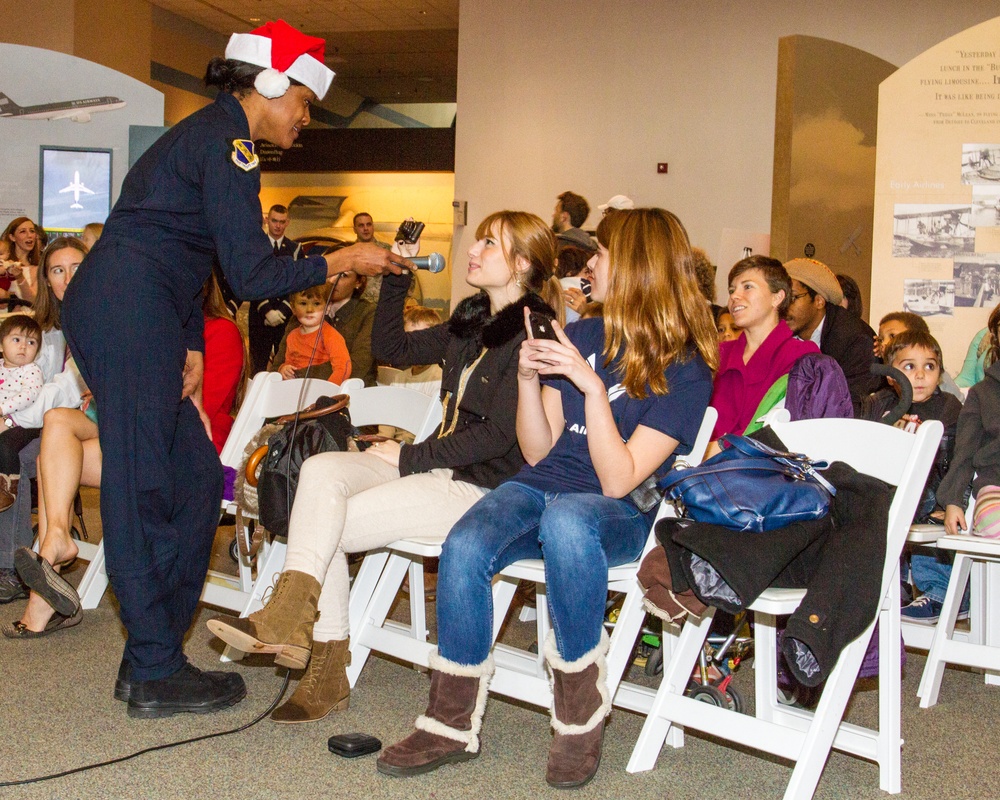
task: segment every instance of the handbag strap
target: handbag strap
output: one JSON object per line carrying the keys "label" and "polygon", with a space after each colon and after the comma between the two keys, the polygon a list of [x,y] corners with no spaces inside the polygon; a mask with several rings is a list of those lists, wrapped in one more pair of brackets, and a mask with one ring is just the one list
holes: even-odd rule
{"label": "handbag strap", "polygon": [[810,478],[814,480],[822,486],[834,497],[837,492],[836,488],[817,471],[829,467],[828,461],[811,459],[804,454],[776,450],[762,443],[748,437],[732,435],[725,435],[720,439],[747,457],[758,459],[772,459],[787,466],[796,472],[801,479]]}
{"label": "handbag strap", "polygon": [[349,407],[350,397],[346,394],[340,394],[331,398],[331,404],[318,409],[316,402],[303,411],[279,417],[276,421],[277,424],[284,425],[293,421],[297,418],[300,421],[304,421],[314,419],[338,412]]}

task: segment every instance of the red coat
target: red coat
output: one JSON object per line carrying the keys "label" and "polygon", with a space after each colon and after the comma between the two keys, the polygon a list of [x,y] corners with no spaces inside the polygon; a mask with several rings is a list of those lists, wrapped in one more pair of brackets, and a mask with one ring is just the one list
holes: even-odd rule
{"label": "red coat", "polygon": [[203,400],[204,409],[211,422],[213,443],[220,454],[233,424],[231,413],[243,368],[244,348],[242,337],[236,325],[230,320],[206,317],[204,333],[205,345]]}

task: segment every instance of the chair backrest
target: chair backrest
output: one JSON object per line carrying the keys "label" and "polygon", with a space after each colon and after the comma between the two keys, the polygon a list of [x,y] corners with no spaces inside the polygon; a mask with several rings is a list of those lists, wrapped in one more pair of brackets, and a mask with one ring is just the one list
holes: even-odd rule
{"label": "chair backrest", "polygon": [[419,442],[426,438],[439,427],[442,417],[442,406],[440,400],[405,387],[381,386],[356,388],[345,384],[345,389],[350,396],[350,410],[352,422],[355,426],[388,425],[405,430],[414,435],[414,441]]}
{"label": "chair backrest", "polygon": [[378,368],[377,384],[383,386],[390,386],[396,383],[404,371],[390,366],[380,365]]}
{"label": "chair backrest", "polygon": [[772,428],[789,450],[805,454],[814,459],[845,462],[859,472],[879,479],[896,487],[889,513],[887,536],[887,558],[883,573],[882,594],[886,592],[895,568],[943,433],[943,424],[936,420],[925,421],[914,434],[880,423],[862,420],[836,418],[773,423]]}
{"label": "chair backrest", "polygon": [[[690,467],[695,467],[700,465],[704,458],[705,453],[711,440],[711,436],[718,418],[718,412],[714,407],[708,406],[706,410],[690,454],[682,457],[685,463]],[[662,499],[654,520],[654,524],[664,517],[676,517],[676,510],[673,504],[666,499]],[[643,558],[656,543],[652,527],[643,553]]]}
{"label": "chair backrest", "polygon": [[718,412],[714,407],[708,406],[705,413],[690,454],[684,458],[688,465],[693,467],[701,464],[708,446],[711,440],[711,436],[718,418]]}
{"label": "chair backrest", "polygon": [[[309,406],[322,396],[342,393],[344,389],[336,384],[320,379],[301,379],[283,380],[277,372],[260,372],[254,377],[220,456],[223,465],[239,468],[246,445],[263,425],[265,419],[293,413]],[[350,383],[345,380],[345,387]]]}

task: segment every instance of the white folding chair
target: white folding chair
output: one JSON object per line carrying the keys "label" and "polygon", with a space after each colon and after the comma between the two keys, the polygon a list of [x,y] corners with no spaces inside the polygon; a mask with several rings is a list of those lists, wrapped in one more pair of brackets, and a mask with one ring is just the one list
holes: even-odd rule
{"label": "white folding chair", "polygon": [[[1000,541],[963,534],[943,536],[937,540],[937,547],[955,552],[950,580],[937,625],[933,629],[933,635],[918,691],[921,708],[929,708],[937,703],[945,666],[951,664],[967,666],[986,670],[986,684],[1000,686]],[[966,585],[971,582],[970,619],[972,623],[972,634],[964,636],[954,628]],[[971,507],[966,520],[972,524]]]}
{"label": "white folding chair", "polygon": [[652,769],[671,726],[683,726],[793,761],[795,765],[784,798],[811,798],[832,747],[879,763],[881,789],[891,793],[900,792],[900,688],[899,556],[944,428],[939,421],[926,421],[914,435],[879,423],[847,419],[819,419],[776,424],[772,427],[789,449],[819,459],[847,462],[857,470],[896,486],[888,518],[886,556],[881,579],[881,604],[878,616],[880,653],[879,728],[873,731],[843,722],[844,713],[876,621],[845,648],[825,684],[815,712],[783,706],[777,698],[777,646],[776,617],[794,612],[805,594],[804,590],[768,589],[749,607],[755,614],[756,718],[684,697],[684,691],[710,628],[714,612],[711,608],[699,619],[687,619],[627,767],[629,773]]}
{"label": "white folding chair", "polygon": [[[984,614],[978,610],[982,607],[984,587],[982,583],[983,563],[973,563],[970,579],[971,595],[981,599],[974,612],[970,609],[970,630],[952,630],[951,637],[956,641],[978,643],[984,642]],[[905,647],[926,650],[930,649],[936,626],[917,623],[909,620],[904,614],[901,618],[901,630]],[[912,524],[905,543],[926,547],[937,546],[937,542],[946,535],[945,527],[939,524]],[[967,519],[971,519],[975,502],[971,501],[967,510]],[[918,697],[922,694],[918,689]]]}
{"label": "white folding chair", "polygon": [[[362,386],[361,380],[349,379],[342,388],[327,381],[315,379],[299,379],[284,381],[278,373],[259,372],[250,383],[243,402],[220,456],[223,466],[239,469],[245,447],[267,419],[295,412],[308,406],[322,396],[345,392],[355,385]],[[241,558],[237,577],[210,570],[201,597],[203,603],[239,611],[244,607],[254,587],[250,563]],[[84,609],[96,608],[108,585],[102,541],[98,546],[78,588]],[[223,500],[222,509],[234,514],[236,508],[234,502]],[[264,544],[257,563],[262,565],[268,554],[269,546]]]}
{"label": "white folding chair", "polygon": [[[351,422],[358,427],[381,424],[391,425],[412,433],[417,441],[421,441],[437,428],[442,418],[442,408],[440,400],[403,387],[365,387],[360,381],[354,382],[351,378],[341,389],[350,396]],[[286,541],[275,540],[263,560],[259,561],[258,574],[253,589],[240,609],[241,617],[245,617],[262,607],[264,594],[273,583],[274,577],[282,571],[287,550]],[[365,606],[386,561],[380,550],[366,556],[354,583],[351,596],[352,609],[361,600],[354,600],[358,585],[366,587]],[[411,607],[415,626],[425,627],[423,604],[414,602]],[[411,590],[413,598],[422,597],[423,574],[420,568],[419,574],[411,579]],[[236,660],[244,655],[239,651],[227,646],[223,660]]]}
{"label": "white folding chair", "polygon": [[[525,559],[516,562],[502,570],[494,587],[494,640],[503,622],[520,580],[536,583],[537,635],[537,654],[501,643],[494,646],[495,671],[490,686],[491,692],[548,708],[552,699],[551,687],[545,667],[543,646],[550,627],[550,623],[546,599],[544,561],[540,559]],[[618,696],[619,684],[628,667],[636,640],[645,617],[642,601],[643,595],[636,578],[642,559],[657,543],[652,527],[642,553],[636,561],[608,569],[608,591],[622,593],[625,597],[612,631],[607,659],[607,676],[609,693],[616,705],[640,711],[650,707],[653,693],[637,691],[635,687],[623,687],[621,703]],[[690,455],[681,457],[690,466],[700,465],[719,414],[710,406],[706,411]],[[673,507],[664,501],[660,505],[655,521],[673,514]],[[664,637],[665,655],[670,649],[669,630]]]}

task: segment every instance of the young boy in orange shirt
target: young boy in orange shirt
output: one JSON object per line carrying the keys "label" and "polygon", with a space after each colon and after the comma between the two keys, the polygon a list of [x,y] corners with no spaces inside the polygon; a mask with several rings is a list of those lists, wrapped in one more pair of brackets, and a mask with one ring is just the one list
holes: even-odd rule
{"label": "young boy in orange shirt", "polygon": [[351,363],[349,353],[344,339],[324,317],[327,291],[324,284],[291,294],[290,300],[291,307],[299,325],[286,333],[273,360],[271,369],[280,373],[285,380],[295,378],[325,378],[338,385],[351,376]]}

